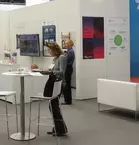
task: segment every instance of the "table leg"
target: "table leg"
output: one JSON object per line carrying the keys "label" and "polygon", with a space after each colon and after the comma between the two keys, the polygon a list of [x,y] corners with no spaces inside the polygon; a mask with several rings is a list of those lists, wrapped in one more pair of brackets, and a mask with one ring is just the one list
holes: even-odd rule
{"label": "table leg", "polygon": [[36,137],[34,134],[30,133],[30,134],[25,132],[25,108],[24,93],[25,93],[24,90],[24,77],[20,77],[21,88],[20,101],[20,130],[21,132],[20,133],[16,133],[12,135],[11,136],[12,139],[21,141],[25,141],[33,139]]}
{"label": "table leg", "polygon": [[21,135],[21,139],[24,139],[25,135],[25,110],[24,97],[24,77],[20,77],[21,87],[20,101],[20,121]]}

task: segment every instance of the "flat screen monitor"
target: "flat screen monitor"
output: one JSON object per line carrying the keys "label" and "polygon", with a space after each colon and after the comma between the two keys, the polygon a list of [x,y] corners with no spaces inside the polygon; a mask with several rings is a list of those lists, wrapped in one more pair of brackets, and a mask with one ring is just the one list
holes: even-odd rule
{"label": "flat screen monitor", "polygon": [[23,56],[30,56],[39,57],[40,55],[40,47],[39,38],[39,34],[26,34],[22,35],[18,35],[18,40],[17,38],[18,43],[17,41],[18,46],[16,46],[20,48],[20,55]]}

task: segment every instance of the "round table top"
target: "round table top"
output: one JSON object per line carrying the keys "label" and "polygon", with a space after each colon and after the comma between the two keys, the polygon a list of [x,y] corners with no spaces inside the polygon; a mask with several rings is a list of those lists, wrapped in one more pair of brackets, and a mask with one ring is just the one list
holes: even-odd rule
{"label": "round table top", "polygon": [[2,73],[2,75],[13,76],[23,77],[30,76],[45,76],[38,72],[23,72],[13,71],[11,72],[6,72]]}
{"label": "round table top", "polygon": [[23,72],[13,71],[11,72],[6,72],[2,73],[2,75],[13,76],[25,77],[26,76],[32,76],[28,73],[30,72]]}

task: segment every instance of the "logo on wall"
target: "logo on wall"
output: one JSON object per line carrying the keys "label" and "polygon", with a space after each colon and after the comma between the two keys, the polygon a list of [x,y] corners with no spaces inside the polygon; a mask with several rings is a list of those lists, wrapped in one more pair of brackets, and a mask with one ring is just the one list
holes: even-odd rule
{"label": "logo on wall", "polygon": [[135,0],[135,1],[138,5],[137,6],[137,10],[139,10],[139,0]]}

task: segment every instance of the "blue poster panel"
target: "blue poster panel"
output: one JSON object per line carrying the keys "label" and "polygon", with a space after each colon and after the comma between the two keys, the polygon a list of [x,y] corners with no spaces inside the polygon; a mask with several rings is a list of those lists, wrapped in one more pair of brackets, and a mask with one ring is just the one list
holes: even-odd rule
{"label": "blue poster panel", "polygon": [[139,0],[130,0],[130,52],[131,54],[130,59],[131,71],[130,69],[131,73],[131,81],[138,82],[139,80]]}
{"label": "blue poster panel", "polygon": [[43,55],[46,56],[50,56],[50,53],[49,55],[48,50],[46,46],[45,45],[46,42],[55,42],[56,40],[56,29],[55,25],[49,25],[47,26],[43,26],[42,28],[43,34],[42,32],[43,36]]}

